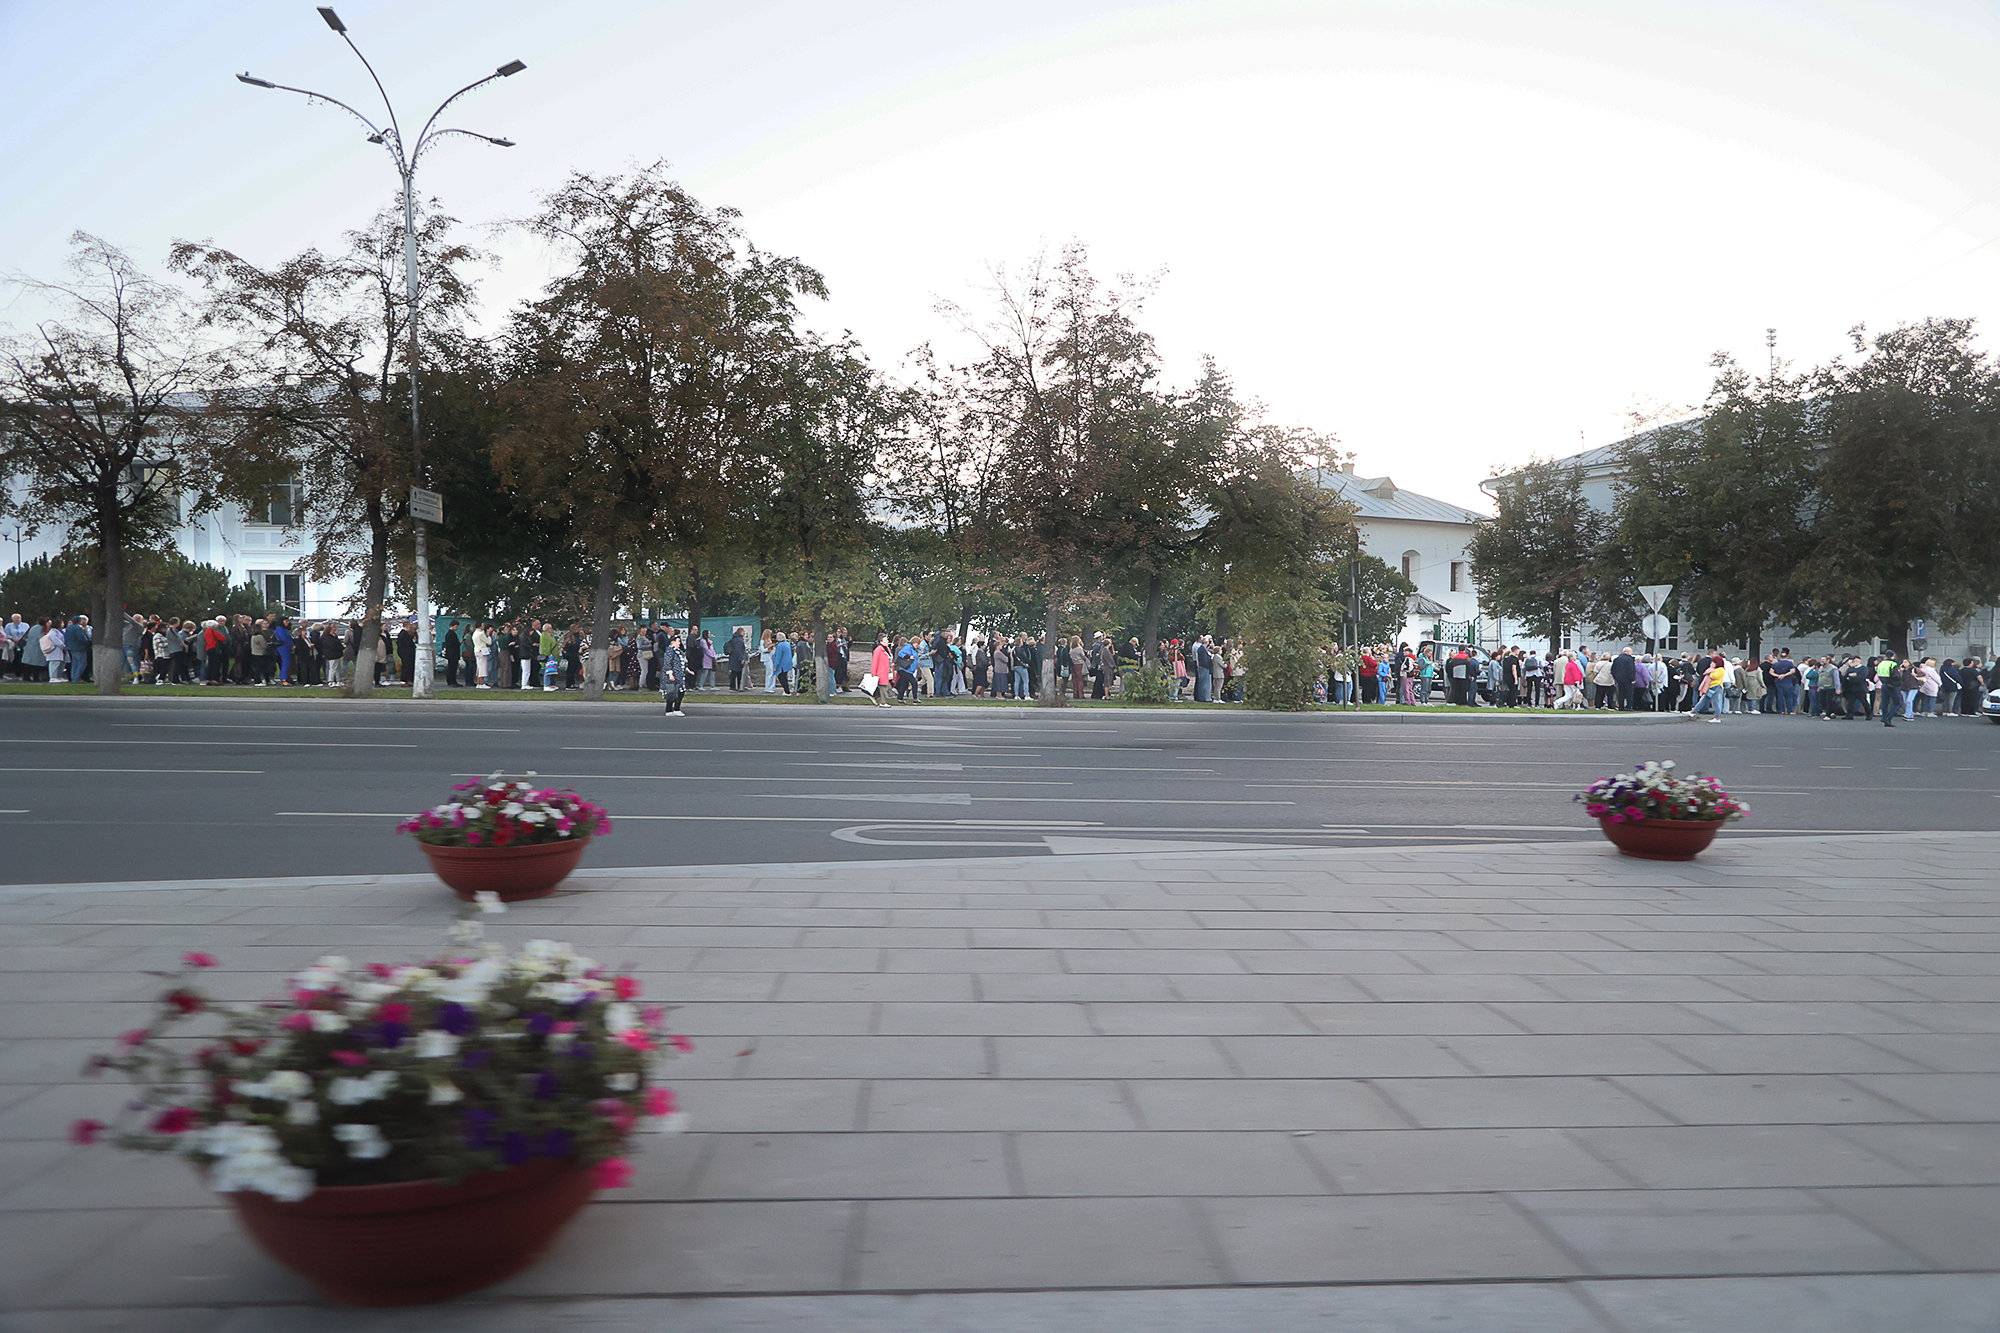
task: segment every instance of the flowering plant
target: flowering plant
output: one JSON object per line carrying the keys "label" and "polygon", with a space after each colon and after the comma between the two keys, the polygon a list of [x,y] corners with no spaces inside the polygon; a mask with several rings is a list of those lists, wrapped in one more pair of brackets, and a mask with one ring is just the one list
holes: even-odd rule
{"label": "flowering plant", "polygon": [[[260,1191],[283,1200],[301,1200],[320,1185],[361,1185],[439,1178],[449,1181],[542,1158],[569,1158],[593,1168],[599,1188],[628,1184],[630,1140],[641,1126],[672,1132],[686,1123],[671,1091],[654,1083],[654,1063],[692,1044],[664,1030],[665,1009],[635,1003],[641,986],[631,977],[613,975],[564,944],[536,939],[512,954],[494,944],[474,945],[480,923],[469,917],[453,929],[471,953],[412,965],[354,967],[346,958],[324,957],[292,979],[289,997],[255,1006],[217,1005],[188,982],[190,972],[217,965],[212,955],[191,952],[169,980],[150,1025],[123,1034],[117,1054],[93,1057],[85,1071],[122,1070],[140,1090],[113,1125],[80,1119],[70,1137],[87,1144],[107,1135],[121,1148],[181,1153],[205,1167],[214,1191]],[[171,1029],[201,1019],[219,1020],[219,1036],[190,1053]],[[498,900],[482,894],[481,909],[504,910]]]}
{"label": "flowering plant", "polygon": [[455,785],[453,799],[401,822],[396,831],[414,834],[420,842],[444,846],[498,847],[539,844],[594,837],[611,831],[609,812],[572,792],[538,788],[528,781],[504,781],[497,772],[484,780]]}
{"label": "flowering plant", "polygon": [[1598,780],[1573,799],[1584,804],[1587,815],[1612,823],[1634,822],[1647,818],[1706,821],[1734,821],[1749,813],[1749,807],[1731,797],[1715,779],[1697,775],[1689,778],[1676,777],[1672,761],[1647,761],[1634,772]]}

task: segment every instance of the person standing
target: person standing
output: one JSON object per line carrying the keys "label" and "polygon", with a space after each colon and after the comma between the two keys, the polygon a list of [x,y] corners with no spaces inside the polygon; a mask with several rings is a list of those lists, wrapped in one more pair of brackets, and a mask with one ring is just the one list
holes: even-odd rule
{"label": "person standing", "polygon": [[776,636],[766,653],[766,670],[770,678],[767,682],[767,692],[781,691],[786,695],[793,693],[791,677],[795,667],[794,650],[789,636]]}
{"label": "person standing", "polygon": [[869,673],[875,683],[870,698],[876,707],[890,708],[889,693],[897,674],[895,663],[888,646],[888,634],[882,633],[878,637],[871,654]]}
{"label": "person standing", "polygon": [[1094,653],[1097,665],[1097,675],[1092,697],[1096,699],[1106,699],[1110,697],[1112,683],[1118,679],[1118,667],[1114,645],[1107,634],[1099,631],[1094,646]]}
{"label": "person standing", "polygon": [[1770,678],[1774,687],[1775,699],[1773,710],[1780,714],[1791,714],[1799,711],[1801,674],[1798,664],[1792,660],[1790,649],[1784,646],[1770,664]]}
{"label": "person standing", "polygon": [[732,633],[725,645],[724,652],[729,678],[729,688],[731,692],[743,692],[749,657],[749,647],[743,628],[739,626]]}
{"label": "person standing", "polygon": [[1895,718],[1900,710],[1901,695],[1897,686],[1898,664],[1894,656],[1890,655],[1879,659],[1874,668],[1874,680],[1878,707],[1885,727],[1893,727]]}
{"label": "person standing", "polygon": [[458,620],[451,620],[442,641],[442,650],[446,675],[446,683],[449,688],[457,688],[459,684],[459,664],[461,641]]}
{"label": "person standing", "polygon": [[689,665],[681,650],[679,632],[670,628],[659,651],[660,674],[659,678],[665,716],[684,717],[683,703],[688,681]]}

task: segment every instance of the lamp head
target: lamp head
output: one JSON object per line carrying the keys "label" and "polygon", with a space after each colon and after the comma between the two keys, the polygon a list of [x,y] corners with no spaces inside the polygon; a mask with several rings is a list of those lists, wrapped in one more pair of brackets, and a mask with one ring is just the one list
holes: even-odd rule
{"label": "lamp head", "polygon": [[511,76],[522,71],[526,68],[524,62],[513,60],[498,68],[496,73],[501,76]]}
{"label": "lamp head", "polygon": [[504,138],[490,138],[489,142],[497,146],[506,147],[510,148],[516,146],[514,141],[508,140]]}
{"label": "lamp head", "polygon": [[269,81],[254,77],[245,72],[235,76],[239,81],[249,85],[265,88],[276,88],[275,84]]}
{"label": "lamp head", "polygon": [[318,12],[331,30],[341,34],[346,34],[345,25],[334,10],[329,7],[318,7]]}

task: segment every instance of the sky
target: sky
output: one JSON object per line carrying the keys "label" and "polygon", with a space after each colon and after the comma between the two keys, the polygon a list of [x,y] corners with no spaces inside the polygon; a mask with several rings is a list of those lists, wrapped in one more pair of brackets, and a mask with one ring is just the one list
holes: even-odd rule
{"label": "sky", "polygon": [[[891,374],[920,342],[963,351],[941,299],[977,308],[992,271],[1081,241],[1099,273],[1157,276],[1145,318],[1176,384],[1212,354],[1273,421],[1336,433],[1361,471],[1458,504],[1487,508],[1477,483],[1500,468],[1615,441],[1632,420],[1699,404],[1718,350],[1761,370],[1773,327],[1779,358],[1809,366],[1847,352],[1849,328],[1959,315],[2000,330],[2000,9],[1948,0],[1903,3],[1490,0],[920,3],[642,3],[635,0],[342,0],[337,9],[409,120],[511,58],[528,68],[461,101],[451,123],[518,141],[512,150],[448,140],[424,160],[419,189],[480,229],[525,215],[572,170],[613,173],[662,158],[704,202],[738,208],[750,239],[822,270],[833,296],[809,316],[825,332],[850,330]],[[91,231],[159,268],[173,239],[208,239],[264,263],[339,239],[394,197],[390,161],[340,112],[236,82],[238,70],[376,108],[367,73],[309,5],[268,0],[0,3],[0,274],[60,277],[71,231]],[[549,277],[552,259],[517,232],[482,232],[497,261],[481,281],[489,326]],[[22,327],[43,313],[20,291],[0,291],[0,322]]]}

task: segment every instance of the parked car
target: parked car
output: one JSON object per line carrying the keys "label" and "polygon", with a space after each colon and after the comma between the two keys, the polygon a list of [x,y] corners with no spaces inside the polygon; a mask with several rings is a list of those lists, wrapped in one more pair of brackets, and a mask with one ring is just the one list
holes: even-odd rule
{"label": "parked car", "polygon": [[1462,649],[1468,653],[1475,664],[1477,686],[1481,700],[1491,703],[1494,694],[1486,677],[1486,667],[1492,656],[1475,644],[1425,640],[1419,643],[1417,652],[1430,656],[1440,665],[1434,695],[1440,699],[1449,699],[1449,681],[1447,670],[1449,659]]}
{"label": "parked car", "polygon": [[1995,689],[1987,692],[1980,703],[1980,713],[1991,721],[2000,724],[2000,689]]}

